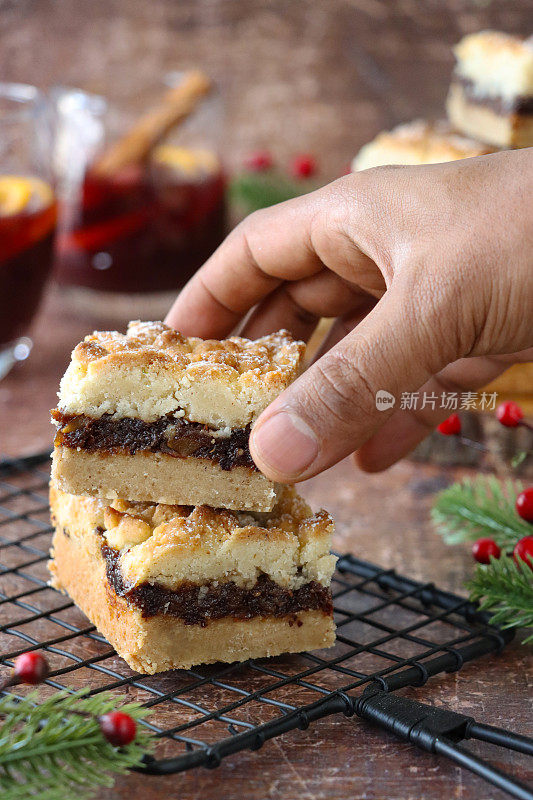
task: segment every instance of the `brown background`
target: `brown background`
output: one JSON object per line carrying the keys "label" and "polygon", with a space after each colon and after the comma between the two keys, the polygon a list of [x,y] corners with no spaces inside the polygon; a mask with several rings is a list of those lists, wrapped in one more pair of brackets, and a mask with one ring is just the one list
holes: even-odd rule
{"label": "brown background", "polygon": [[0,2],[2,35],[0,62],[2,79],[34,82],[47,88],[55,83],[77,85],[116,98],[149,98],[165,72],[200,63],[221,85],[227,108],[225,139],[226,153],[236,164],[243,152],[256,145],[269,146],[282,157],[291,152],[309,149],[319,154],[326,174],[334,176],[347,165],[357,148],[383,128],[414,117],[440,115],[453,59],[450,47],[465,33],[491,27],[526,35],[533,29],[533,4],[528,0],[297,0],[102,0],[4,0]]}
{"label": "brown background", "polygon": [[[5,80],[31,81],[46,88],[58,83],[73,84],[141,105],[153,96],[165,71],[195,64],[204,65],[219,83],[226,105],[226,122],[221,137],[228,163],[236,165],[250,148],[268,145],[283,162],[294,152],[310,149],[319,156],[324,178],[341,173],[359,147],[380,129],[419,115],[439,116],[452,64],[451,45],[467,32],[490,26],[527,35],[533,30],[533,4],[527,0],[436,1],[337,0],[277,2],[221,1],[36,0],[0,3],[0,73]],[[399,800],[414,798],[503,798],[503,794],[444,761],[419,752],[357,721],[332,718],[268,744],[258,753],[232,757],[214,772],[198,771],[161,779],[127,776],[99,795],[104,800],[129,797],[199,799],[363,798]],[[433,493],[459,475],[457,470],[403,463],[381,476],[361,476],[346,462],[304,487],[313,504],[325,504],[339,524],[336,547],[459,591],[472,565],[465,548],[448,549],[432,530],[427,517]],[[32,357],[0,384],[0,453],[18,454],[48,447],[50,440],[48,413],[71,347],[97,322],[95,315],[75,313],[69,297],[52,288],[33,330],[36,345]],[[514,645],[508,653],[431,682],[416,696],[476,715],[479,720],[526,731],[531,722],[530,651]],[[527,775],[525,758],[505,754],[503,760],[525,779]],[[485,752],[498,760],[498,749],[486,747]]]}

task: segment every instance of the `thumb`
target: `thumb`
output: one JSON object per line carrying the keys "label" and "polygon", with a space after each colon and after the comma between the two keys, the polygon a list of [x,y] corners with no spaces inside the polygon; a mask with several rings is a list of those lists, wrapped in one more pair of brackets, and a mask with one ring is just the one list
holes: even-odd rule
{"label": "thumb", "polygon": [[439,314],[430,314],[434,319],[424,319],[420,311],[414,313],[412,301],[395,293],[391,288],[363,321],[349,334],[311,367],[267,408],[254,425],[250,439],[250,448],[253,459],[261,471],[273,480],[290,483],[306,479],[329,467],[357,449],[379,429],[393,413],[395,406],[377,407],[376,395],[381,389],[393,396],[397,408],[401,392],[417,390],[434,374],[458,356],[443,345],[447,338],[438,328]]}

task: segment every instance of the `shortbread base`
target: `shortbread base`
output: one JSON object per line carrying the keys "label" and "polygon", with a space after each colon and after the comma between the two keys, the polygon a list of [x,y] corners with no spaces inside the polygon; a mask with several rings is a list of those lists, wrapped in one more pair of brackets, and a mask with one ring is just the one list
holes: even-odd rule
{"label": "shortbread base", "polygon": [[163,453],[107,454],[95,453],[72,449],[62,445],[54,449],[52,468],[52,478],[60,489],[71,494],[92,496],[112,500],[118,498],[129,500],[176,505],[199,506],[204,505],[235,510],[268,512],[274,508],[279,487],[259,472],[247,467],[237,466],[225,472],[217,463],[201,458],[178,458]]}
{"label": "shortbread base", "polygon": [[515,113],[501,115],[488,105],[473,102],[467,97],[463,88],[460,84],[452,84],[447,100],[447,113],[452,125],[464,134],[494,146],[504,148],[518,148],[533,146],[533,116]]}
{"label": "shortbread base", "polygon": [[206,663],[244,661],[250,658],[259,658],[328,647],[335,642],[335,630],[332,616],[320,611],[305,611],[285,617],[262,617],[245,620],[226,618],[211,621],[204,627],[197,625],[187,625],[177,618],[160,615],[144,618],[139,610],[117,595],[107,582],[104,559],[93,552],[79,545],[80,540],[68,536],[57,528],[53,541],[50,568],[53,577],[51,583],[55,588],[68,594],[133,670],[149,674]]}

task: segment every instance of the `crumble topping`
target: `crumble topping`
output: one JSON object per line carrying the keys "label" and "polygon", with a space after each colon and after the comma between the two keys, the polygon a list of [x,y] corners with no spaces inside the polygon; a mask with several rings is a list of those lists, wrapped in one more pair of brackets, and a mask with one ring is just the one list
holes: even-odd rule
{"label": "crumble topping", "polygon": [[94,332],[74,349],[71,362],[61,382],[59,397],[59,410],[65,413],[82,414],[96,418],[106,414],[118,417],[135,417],[150,422],[168,414],[220,428],[243,428],[254,420],[278,394],[298,376],[305,344],[293,339],[289,332],[282,330],[253,341],[240,337],[232,337],[219,341],[185,337],[161,322],[137,322],[131,322],[125,335],[116,331]]}
{"label": "crumble topping", "polygon": [[411,165],[439,163],[491,153],[493,149],[455,132],[451,126],[444,121],[432,122],[418,119],[409,123],[400,125],[389,131],[383,131],[372,141],[363,147],[353,161],[352,168],[356,171],[389,164],[398,164]]}
{"label": "crumble topping", "polygon": [[155,359],[164,363],[175,370],[189,368],[189,378],[214,370],[223,374],[231,370],[241,376],[252,373],[256,376],[272,373],[282,375],[295,369],[302,353],[303,343],[295,341],[289,332],[284,330],[253,340],[235,336],[225,340],[204,340],[194,337],[185,337],[162,322],[150,322],[132,321],[125,335],[116,331],[94,332],[76,347],[73,353],[73,360],[86,365],[101,359],[111,358],[115,363],[119,361],[137,363],[143,361],[149,366]]}
{"label": "crumble topping", "polygon": [[456,74],[477,83],[480,94],[502,95],[508,97],[515,95],[527,96],[533,94],[533,38],[524,39],[501,32],[488,30],[465,36],[455,47],[454,51],[457,61]]}
{"label": "crumble topping", "polygon": [[282,587],[294,589],[313,581],[329,586],[336,559],[329,552],[333,530],[332,518],[324,510],[312,515],[311,509],[292,487],[285,487],[273,512],[241,514],[224,509],[215,509],[206,506],[192,507],[132,502],[117,500],[111,503],[64,493],[51,485],[51,505],[55,523],[81,539],[98,529],[110,547],[119,552],[120,568],[123,579],[129,587],[147,583],[156,584],[172,590],[185,583],[205,584],[214,581],[232,581],[239,586],[251,587],[263,573]]}

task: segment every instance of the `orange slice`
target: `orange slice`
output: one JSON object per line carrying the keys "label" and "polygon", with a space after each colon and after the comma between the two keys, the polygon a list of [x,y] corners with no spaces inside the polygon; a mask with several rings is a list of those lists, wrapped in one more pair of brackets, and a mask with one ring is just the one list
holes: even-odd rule
{"label": "orange slice", "polygon": [[51,187],[45,182],[37,178],[16,176],[12,175],[0,175],[0,216],[6,217],[16,215],[24,212],[32,201],[36,200],[39,207],[44,207],[50,204],[53,199],[53,193]]}
{"label": "orange slice", "polygon": [[156,163],[162,163],[180,171],[187,176],[193,177],[202,174],[216,172],[219,168],[219,160],[215,153],[206,149],[192,149],[170,145],[161,145],[154,150],[153,159]]}

